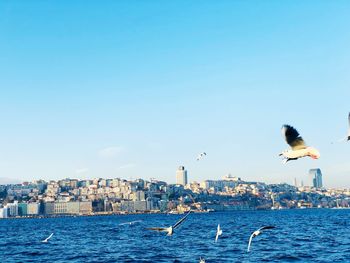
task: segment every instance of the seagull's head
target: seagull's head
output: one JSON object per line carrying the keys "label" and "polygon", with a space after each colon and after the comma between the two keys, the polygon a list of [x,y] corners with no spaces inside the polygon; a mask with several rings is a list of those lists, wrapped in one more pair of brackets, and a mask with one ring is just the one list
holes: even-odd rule
{"label": "seagull's head", "polygon": [[253,237],[255,237],[259,235],[260,234],[262,233],[258,230],[253,232]]}
{"label": "seagull's head", "polygon": [[312,147],[308,147],[309,149],[309,156],[314,159],[318,159],[320,158],[320,154],[318,150]]}

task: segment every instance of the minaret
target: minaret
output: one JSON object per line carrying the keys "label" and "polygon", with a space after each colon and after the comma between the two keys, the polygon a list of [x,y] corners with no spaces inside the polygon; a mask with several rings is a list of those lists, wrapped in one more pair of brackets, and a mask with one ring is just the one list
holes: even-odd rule
{"label": "minaret", "polygon": [[298,187],[297,183],[297,179],[295,177],[294,180],[294,186],[297,187]]}

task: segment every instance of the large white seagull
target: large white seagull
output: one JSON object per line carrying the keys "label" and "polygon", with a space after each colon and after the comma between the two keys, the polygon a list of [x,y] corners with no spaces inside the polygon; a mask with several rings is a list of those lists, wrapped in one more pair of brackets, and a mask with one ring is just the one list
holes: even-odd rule
{"label": "large white seagull", "polygon": [[282,134],[284,135],[286,142],[290,145],[291,149],[284,151],[279,155],[284,157],[284,163],[286,163],[291,160],[296,160],[300,158],[308,156],[314,159],[316,159],[320,158],[320,154],[318,150],[312,147],[307,146],[304,141],[303,139],[295,128],[289,125],[283,125],[282,128]]}

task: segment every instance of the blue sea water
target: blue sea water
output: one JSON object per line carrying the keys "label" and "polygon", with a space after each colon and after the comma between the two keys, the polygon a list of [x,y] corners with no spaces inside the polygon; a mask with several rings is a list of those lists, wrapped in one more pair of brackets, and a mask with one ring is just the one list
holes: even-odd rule
{"label": "blue sea water", "polygon": [[[163,234],[144,229],[148,227],[169,226],[175,223],[182,215],[151,214],[139,215],[82,217],[5,220],[0,220],[0,262],[199,262],[200,257],[206,258],[206,262],[350,262],[350,210],[313,209],[308,210],[253,211],[243,211],[200,214],[191,214],[181,227],[176,230],[173,236],[167,236]],[[258,228],[265,225],[273,225],[277,228],[265,232],[253,240],[250,254],[246,252],[248,239],[251,233]],[[223,233],[216,244],[214,241],[217,225],[220,223]],[[40,242],[51,233],[55,233],[48,243]],[[131,225],[118,225],[122,223],[137,220],[142,221]]]}

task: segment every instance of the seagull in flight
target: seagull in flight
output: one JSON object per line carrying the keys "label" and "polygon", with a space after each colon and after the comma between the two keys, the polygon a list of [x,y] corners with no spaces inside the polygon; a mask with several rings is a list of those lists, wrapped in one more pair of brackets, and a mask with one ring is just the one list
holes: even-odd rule
{"label": "seagull in flight", "polygon": [[350,141],[350,112],[348,116],[349,127],[348,132],[346,137],[339,140],[338,141],[338,142],[349,141]]}
{"label": "seagull in flight", "polygon": [[215,242],[217,242],[219,236],[222,235],[222,231],[220,227],[220,224],[218,224],[216,235]]}
{"label": "seagull in flight", "polygon": [[53,236],[53,233],[51,233],[50,236],[40,242],[44,243],[47,243],[49,239]]}
{"label": "seagull in flight", "polygon": [[131,225],[142,222],[142,220],[135,220],[137,221],[133,221],[121,223],[118,225]]}
{"label": "seagull in flight", "polygon": [[347,137],[347,141],[350,141],[350,113],[349,111],[348,119],[349,127]]}
{"label": "seagull in flight", "polygon": [[197,157],[197,161],[201,160],[205,155],[206,157],[206,153],[204,152],[200,153]]}
{"label": "seagull in flight", "polygon": [[178,228],[186,219],[191,212],[191,210],[189,210],[189,212],[172,226],[166,228],[162,227],[156,227],[148,228],[146,229],[160,232],[166,232],[167,234],[167,236],[171,236],[176,228]]}
{"label": "seagull in flight", "polygon": [[303,139],[295,128],[289,125],[283,125],[282,128],[282,134],[284,135],[286,142],[290,145],[291,149],[289,150],[284,151],[279,155],[284,157],[283,158],[284,163],[286,163],[291,160],[296,160],[303,157],[308,156],[314,159],[316,159],[320,158],[320,154],[318,150],[312,147],[307,146],[304,141]]}
{"label": "seagull in flight", "polygon": [[204,258],[200,257],[200,259],[199,263],[205,263],[206,262]]}
{"label": "seagull in flight", "polygon": [[268,229],[272,229],[276,227],[273,226],[264,226],[260,228],[252,233],[249,239],[248,248],[247,247],[247,252],[251,251],[250,250],[251,243],[253,238],[261,234],[262,232],[263,231]]}

